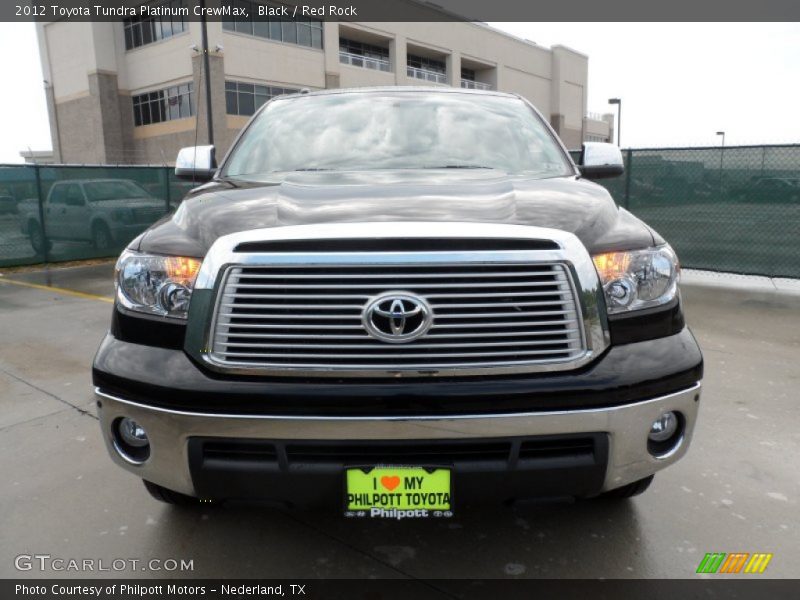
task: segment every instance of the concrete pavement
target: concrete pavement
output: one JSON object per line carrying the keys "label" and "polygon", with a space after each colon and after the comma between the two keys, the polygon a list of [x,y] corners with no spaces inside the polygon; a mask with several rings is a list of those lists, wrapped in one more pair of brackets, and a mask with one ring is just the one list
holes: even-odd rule
{"label": "concrete pavement", "polygon": [[180,510],[153,501],[136,478],[114,466],[106,455],[95,416],[89,371],[93,354],[109,323],[112,264],[6,276],[20,282],[79,291],[79,295],[0,282],[0,511],[0,577],[94,576],[88,573],[15,570],[14,557],[23,554],[46,554],[61,558],[193,560],[192,572],[116,571],[94,575],[160,577],[487,577],[692,577],[705,552],[770,552],[775,555],[763,577],[798,577],[800,560],[800,410],[800,297],[772,292],[691,285],[683,289],[688,319],[707,359],[700,418],[691,451],[682,461],[658,475],[647,493],[629,502],[590,502],[519,509],[496,508],[465,514],[450,522],[395,522],[353,521],[330,515],[251,507]]}

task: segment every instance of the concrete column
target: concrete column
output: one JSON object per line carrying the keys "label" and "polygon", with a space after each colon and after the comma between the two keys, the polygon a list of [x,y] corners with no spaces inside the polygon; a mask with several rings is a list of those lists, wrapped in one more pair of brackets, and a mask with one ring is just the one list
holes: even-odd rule
{"label": "concrete column", "polygon": [[446,57],[447,83],[453,87],[460,88],[461,84],[461,54],[455,51]]}
{"label": "concrete column", "polygon": [[46,81],[44,88],[50,127],[51,142],[53,150],[54,163],[59,163],[63,162],[62,157],[57,107],[54,96],[52,84]]}
{"label": "concrete column", "polygon": [[325,76],[325,84],[326,88],[340,88],[340,82],[339,42],[340,35],[338,22],[323,22],[323,29],[324,64]]}
{"label": "concrete column", "polygon": [[95,142],[97,146],[97,158],[99,162],[111,164],[128,162],[128,149],[125,143],[126,137],[123,132],[122,102],[120,100],[117,73],[97,71],[88,75],[89,88],[97,127],[97,138]]}
{"label": "concrete column", "polygon": [[390,63],[395,75],[395,85],[407,85],[407,42],[405,37],[401,35],[397,35],[389,44]]}
{"label": "concrete column", "polygon": [[447,85],[454,87],[461,87],[461,54],[458,52],[451,52],[449,56],[445,60],[445,67],[447,70]]}
{"label": "concrete column", "polygon": [[550,120],[563,142],[570,148],[577,148],[582,141],[585,131],[585,119],[587,103],[586,91],[588,76],[588,56],[563,46],[554,46],[551,50],[551,97]]}
{"label": "concrete column", "polygon": [[126,137],[123,133],[122,105],[119,92],[117,55],[115,40],[115,22],[93,22],[89,24],[92,42],[90,68],[87,74],[89,91],[95,111],[96,129],[97,158],[99,162],[112,164],[127,162]]}
{"label": "concrete column", "polygon": [[559,53],[551,51],[551,73],[550,96],[550,123],[554,130],[560,135],[564,127],[564,117],[560,110],[561,102],[561,83],[562,79],[561,72],[561,63]]}
{"label": "concrete column", "polygon": [[489,75],[485,81],[490,84],[494,90],[505,90],[506,88],[504,85],[503,76],[505,69],[503,65],[498,64],[490,70]]}

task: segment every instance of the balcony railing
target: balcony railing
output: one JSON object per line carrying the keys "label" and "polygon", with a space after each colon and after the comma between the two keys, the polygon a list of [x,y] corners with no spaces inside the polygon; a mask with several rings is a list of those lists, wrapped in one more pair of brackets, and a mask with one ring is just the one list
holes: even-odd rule
{"label": "balcony railing", "polygon": [[438,72],[420,68],[409,66],[407,66],[407,76],[417,79],[439,83],[447,83],[447,77],[445,73]]}
{"label": "balcony railing", "polygon": [[391,71],[390,63],[388,59],[382,59],[364,56],[340,50],[339,55],[340,63],[363,68],[387,72]]}
{"label": "balcony railing", "polygon": [[491,90],[492,86],[489,84],[472,80],[461,78],[461,87],[466,89],[487,90]]}

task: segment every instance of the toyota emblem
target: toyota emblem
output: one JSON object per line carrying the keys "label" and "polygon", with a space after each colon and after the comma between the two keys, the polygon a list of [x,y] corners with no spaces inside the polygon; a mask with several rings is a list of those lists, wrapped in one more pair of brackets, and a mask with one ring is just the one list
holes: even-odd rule
{"label": "toyota emblem", "polygon": [[363,325],[371,336],[389,343],[402,343],[409,342],[422,336],[429,330],[433,322],[433,314],[431,308],[425,300],[409,292],[387,292],[370,300],[364,308],[362,315]]}

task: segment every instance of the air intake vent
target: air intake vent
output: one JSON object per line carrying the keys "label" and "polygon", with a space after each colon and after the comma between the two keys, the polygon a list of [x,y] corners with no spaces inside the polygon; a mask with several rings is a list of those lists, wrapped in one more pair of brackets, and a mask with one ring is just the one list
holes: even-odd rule
{"label": "air intake vent", "polygon": [[512,445],[507,442],[488,443],[467,441],[468,442],[435,442],[408,444],[365,443],[355,444],[290,444],[285,447],[290,464],[294,462],[304,463],[341,462],[347,464],[375,465],[382,464],[436,465],[463,462],[508,461]]}
{"label": "air intake vent", "polygon": [[519,460],[536,460],[540,461],[555,460],[568,460],[574,462],[585,462],[589,464],[593,463],[595,458],[595,442],[593,438],[562,438],[558,439],[533,439],[522,442],[519,453]]}
{"label": "air intake vent", "polygon": [[204,465],[245,464],[265,467],[271,465],[345,465],[374,466],[382,464],[424,466],[452,465],[494,462],[513,463],[516,457],[520,461],[534,461],[556,467],[566,463],[573,466],[594,464],[598,458],[596,434],[582,436],[551,436],[519,439],[511,438],[485,439],[393,441],[378,440],[322,441],[313,440],[290,442],[271,440],[239,440],[210,438],[204,439],[194,438],[189,446],[199,450]]}
{"label": "air intake vent", "polygon": [[399,251],[413,252],[511,250],[559,250],[559,245],[551,240],[522,239],[466,238],[445,239],[425,238],[382,238],[378,239],[356,239],[284,240],[245,242],[240,244],[235,248],[235,252],[379,252]]}
{"label": "air intake vent", "polygon": [[256,441],[208,441],[203,444],[203,456],[205,460],[211,460],[241,462],[273,462],[277,460],[277,452],[276,447],[272,444]]}

